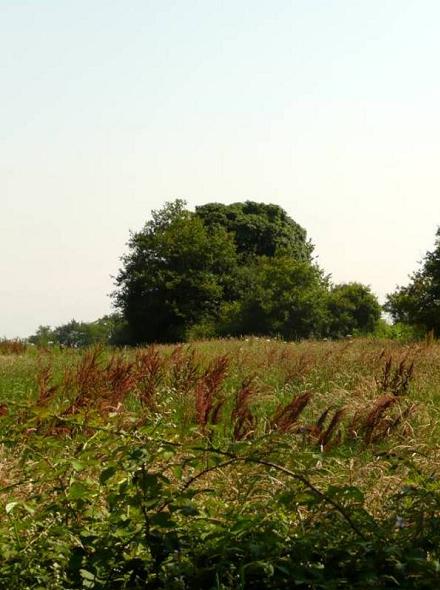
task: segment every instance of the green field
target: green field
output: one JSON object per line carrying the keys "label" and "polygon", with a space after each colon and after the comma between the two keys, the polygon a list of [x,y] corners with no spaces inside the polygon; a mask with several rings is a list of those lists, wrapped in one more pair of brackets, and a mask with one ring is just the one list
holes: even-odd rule
{"label": "green field", "polygon": [[355,588],[440,588],[440,486],[439,482],[440,390],[440,344],[431,341],[409,344],[373,339],[293,343],[253,338],[199,342],[190,345],[120,350],[98,348],[86,350],[0,347],[0,426],[1,430],[0,497],[0,588],[4,589],[279,588],[318,589]]}

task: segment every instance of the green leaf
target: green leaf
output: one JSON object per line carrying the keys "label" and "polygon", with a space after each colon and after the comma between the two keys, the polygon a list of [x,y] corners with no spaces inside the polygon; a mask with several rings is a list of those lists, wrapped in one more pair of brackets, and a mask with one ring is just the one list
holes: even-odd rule
{"label": "green leaf", "polygon": [[75,459],[74,458],[71,462],[71,464],[75,471],[79,471],[77,472],[84,470],[86,466],[81,462]]}
{"label": "green leaf", "polygon": [[190,504],[185,504],[179,508],[179,511],[186,516],[195,516],[199,514],[200,513],[199,511],[194,505]]}
{"label": "green leaf", "polygon": [[107,467],[101,472],[100,477],[99,479],[101,484],[105,484],[117,471],[116,467],[112,465],[112,466]]}
{"label": "green leaf", "polygon": [[95,575],[87,570],[83,569],[80,569],[80,574],[82,578],[89,580],[95,580]]}
{"label": "green leaf", "polygon": [[164,528],[174,528],[177,526],[175,522],[171,519],[171,515],[167,513],[161,512],[151,517],[150,520],[151,525],[155,525]]}
{"label": "green leaf", "polygon": [[81,499],[89,496],[90,494],[90,490],[82,483],[78,481],[75,481],[70,487],[68,491],[68,496],[72,499]]}

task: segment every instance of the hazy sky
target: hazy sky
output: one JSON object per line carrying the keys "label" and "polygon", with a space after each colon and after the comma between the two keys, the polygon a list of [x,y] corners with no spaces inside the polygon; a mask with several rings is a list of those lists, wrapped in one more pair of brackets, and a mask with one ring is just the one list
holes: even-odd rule
{"label": "hazy sky", "polygon": [[176,197],[186,198],[190,206],[213,201],[231,202],[249,199],[279,204],[308,231],[320,263],[336,282],[356,280],[369,284],[381,298],[406,278],[432,244],[440,215],[440,1],[431,0],[0,0],[0,336],[27,336],[41,324],[55,325],[74,319],[90,321],[110,311],[111,275],[117,273],[130,229],[141,229],[151,210]]}

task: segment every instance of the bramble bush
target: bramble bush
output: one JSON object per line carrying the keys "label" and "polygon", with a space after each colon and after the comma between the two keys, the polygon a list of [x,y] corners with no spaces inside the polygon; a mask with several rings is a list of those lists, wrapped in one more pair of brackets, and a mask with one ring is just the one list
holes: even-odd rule
{"label": "bramble bush", "polygon": [[[286,442],[260,441],[234,443],[222,449],[208,445],[184,446],[154,436],[154,428],[144,428],[134,433],[115,431],[110,427],[96,430],[90,425],[77,436],[73,448],[61,437],[31,434],[22,450],[22,479],[5,506],[0,533],[0,589],[45,589],[225,588],[291,588],[293,583],[299,588],[434,588],[440,580],[439,550],[440,544],[440,487],[438,481],[418,478],[392,496],[382,518],[373,517],[366,508],[362,491],[356,486],[330,486],[320,490],[311,482],[319,454],[302,451],[296,457],[297,470],[284,468],[284,458],[291,450]],[[238,505],[223,489],[232,475],[237,486],[246,484],[248,493]],[[28,486],[25,499],[19,489]],[[11,432],[8,444],[15,444]],[[68,425],[79,429],[77,422]]]}

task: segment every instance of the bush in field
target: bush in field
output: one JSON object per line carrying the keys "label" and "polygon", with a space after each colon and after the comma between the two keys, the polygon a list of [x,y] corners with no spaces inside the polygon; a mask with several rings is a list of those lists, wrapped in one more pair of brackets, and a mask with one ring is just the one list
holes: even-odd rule
{"label": "bush in field", "polygon": [[398,322],[390,323],[382,318],[377,322],[373,335],[378,338],[394,340],[399,340],[403,342],[409,342],[417,340],[422,336],[422,332],[409,324]]}
{"label": "bush in field", "polygon": [[307,262],[299,261],[285,255],[271,258],[261,256],[248,270],[248,283],[238,300],[223,306],[218,330],[228,335],[261,335],[280,336],[285,339],[298,339],[321,335],[325,331],[326,317],[326,302],[327,286],[326,281],[318,267]]}
{"label": "bush in field", "polygon": [[334,286],[330,289],[327,302],[329,318],[328,332],[331,337],[341,337],[351,334],[366,334],[374,332],[381,315],[381,308],[376,296],[371,291],[369,287],[359,283],[349,283]]}

